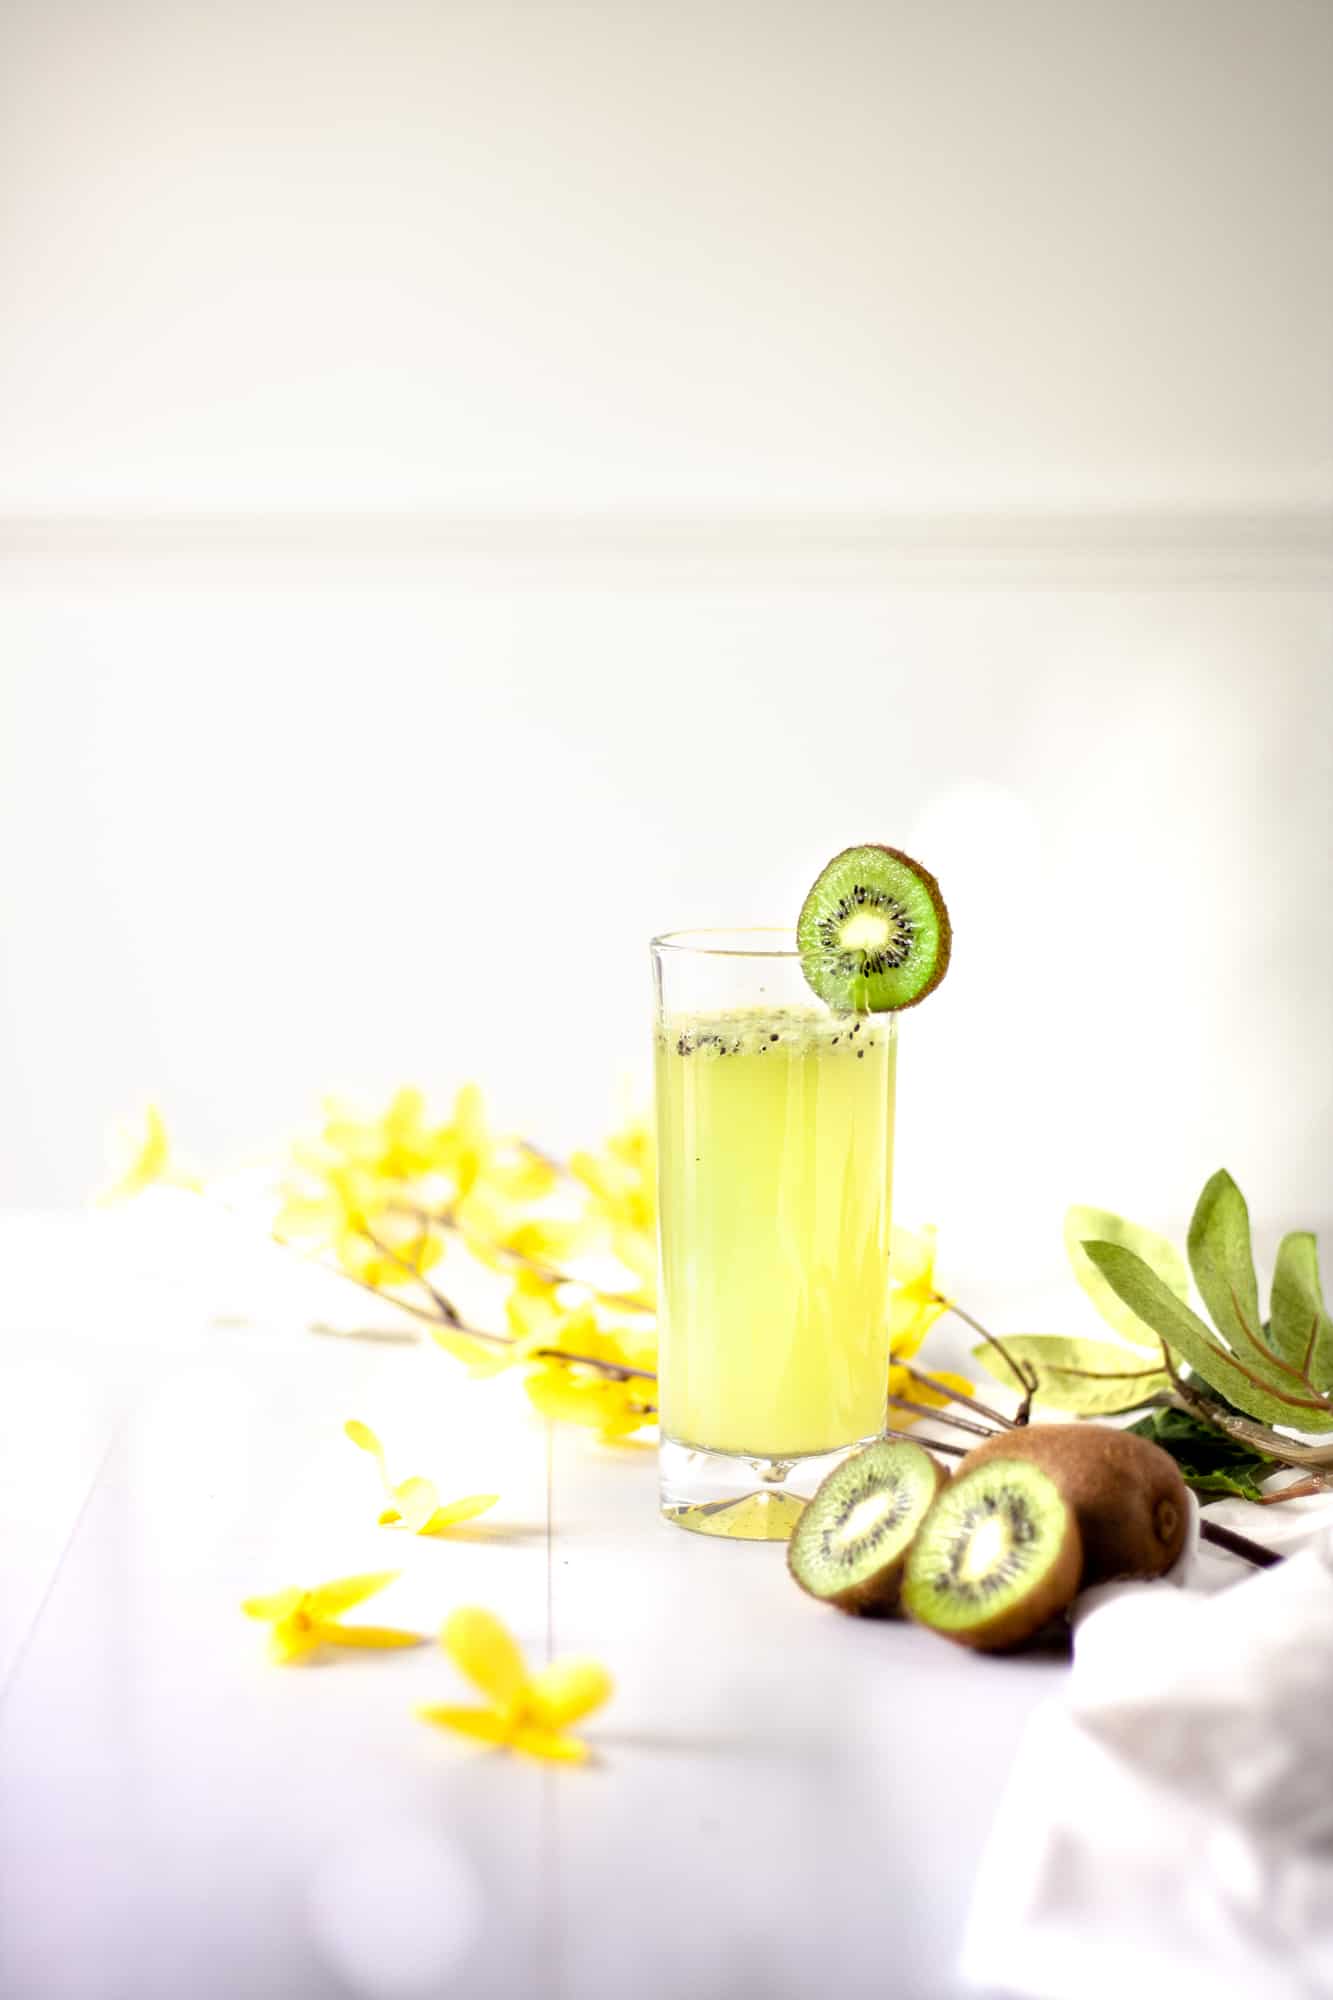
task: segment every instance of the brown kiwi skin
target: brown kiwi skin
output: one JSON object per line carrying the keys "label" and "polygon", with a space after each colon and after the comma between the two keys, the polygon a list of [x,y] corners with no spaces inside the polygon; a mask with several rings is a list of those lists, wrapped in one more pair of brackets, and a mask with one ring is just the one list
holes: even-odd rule
{"label": "brown kiwi skin", "polygon": [[[799,1531],[799,1522],[787,1548],[787,1564],[789,1572],[799,1588],[818,1602],[855,1616],[884,1618],[894,1615],[898,1608],[902,1577],[911,1547],[910,1541],[898,1556],[872,1575],[831,1595],[815,1592],[802,1580],[792,1562],[792,1549]],[[949,1481],[949,1474],[944,1466],[922,1449],[928,1459],[935,1479],[935,1498]]]}
{"label": "brown kiwi skin", "polygon": [[855,843],[834,856],[821,873],[858,848],[874,848],[905,864],[923,883],[936,911],[939,927],[939,951],[935,967],[927,984],[911,999],[894,1008],[896,1013],[918,1005],[939,985],[948,969],[952,946],[952,930],[950,918],[937,879],[916,858],[899,849],[882,842],[867,841]]}
{"label": "brown kiwi skin", "polygon": [[1078,1517],[1084,1555],[1083,1584],[1128,1577],[1154,1578],[1169,1569],[1179,1556],[1187,1533],[1189,1504],[1183,1479],[1172,1457],[1149,1440],[1110,1426],[1091,1423],[1038,1424],[1011,1430],[974,1448],[958,1466],[959,1477],[975,1466],[1002,1458],[1023,1458],[1043,1469],[1060,1489]]}
{"label": "brown kiwi skin", "polygon": [[[1077,1516],[1072,1505],[1065,1501],[1065,1532],[1054,1563],[1025,1596],[986,1620],[965,1628],[945,1628],[930,1625],[927,1620],[918,1620],[924,1628],[970,1650],[989,1652],[1013,1652],[1039,1636],[1070,1606],[1080,1587],[1085,1562]],[[968,1464],[962,1461],[951,1484],[961,1482]],[[1003,1454],[995,1453],[989,1457],[1002,1460]]]}

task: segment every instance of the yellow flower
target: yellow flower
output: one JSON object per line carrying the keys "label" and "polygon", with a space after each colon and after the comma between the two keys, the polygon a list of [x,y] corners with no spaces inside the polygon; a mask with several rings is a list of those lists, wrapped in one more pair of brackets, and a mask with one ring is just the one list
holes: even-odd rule
{"label": "yellow flower", "polygon": [[323,1645],[382,1649],[410,1647],[424,1643],[422,1636],[392,1628],[341,1624],[341,1614],[373,1595],[397,1577],[399,1571],[355,1575],[308,1589],[292,1587],[271,1595],[248,1599],[240,1606],[248,1617],[271,1623],[270,1655],[277,1663],[287,1664],[306,1659]]}
{"label": "yellow flower", "polygon": [[556,1269],[587,1247],[592,1228],[586,1219],[530,1215],[522,1204],[491,1185],[475,1185],[457,1206],[454,1217],[471,1254],[491,1269],[507,1270],[517,1258]]}
{"label": "yellow flower", "polygon": [[[892,1234],[889,1274],[890,1280],[889,1324],[891,1353],[900,1364],[915,1356],[933,1325],[948,1308],[949,1301],[937,1290],[935,1275],[936,1230],[930,1226],[917,1233],[894,1227]],[[895,1365],[889,1370],[889,1392],[919,1405],[922,1411],[947,1405],[950,1398],[915,1380],[902,1365]],[[937,1380],[961,1394],[971,1394],[975,1386],[971,1380],[949,1371],[930,1370]],[[892,1420],[895,1428],[909,1428],[919,1419],[895,1408]]]}
{"label": "yellow flower", "polygon": [[332,1160],[363,1169],[380,1180],[410,1181],[429,1173],[437,1163],[441,1135],[427,1124],[423,1094],[417,1088],[405,1087],[397,1091],[382,1114],[372,1119],[358,1118],[352,1110],[331,1099],[326,1101],[326,1114],[321,1139],[322,1149]]}
{"label": "yellow flower", "polygon": [[461,1202],[484,1179],[501,1193],[517,1200],[534,1200],[548,1193],[557,1180],[557,1170],[551,1162],[520,1142],[498,1138],[488,1128],[483,1095],[478,1085],[470,1082],[456,1094],[452,1123],[435,1134],[432,1164],[451,1178],[455,1203]]}
{"label": "yellow flower", "polygon": [[96,1198],[103,1205],[132,1197],[153,1184],[166,1184],[196,1190],[201,1186],[198,1179],[182,1171],[173,1161],[170,1140],[160,1111],[155,1103],[146,1106],[140,1128],[120,1127],[112,1133],[108,1149],[112,1156],[113,1176]]}
{"label": "yellow flower", "polygon": [[282,1242],[304,1242],[332,1250],[344,1272],[379,1291],[412,1283],[413,1273],[425,1274],[441,1260],[444,1246],[439,1236],[417,1219],[396,1214],[388,1207],[392,1197],[365,1166],[318,1164],[317,1156],[298,1149],[297,1159],[307,1172],[304,1181],[289,1190],[273,1225],[273,1234]]}
{"label": "yellow flower", "polygon": [[400,1524],[412,1533],[437,1536],[452,1527],[477,1517],[496,1505],[499,1495],[479,1493],[442,1505],[435,1484],[424,1477],[413,1477],[395,1485],[389,1478],[382,1444],[370,1427],[356,1420],[348,1420],[343,1427],[349,1440],[376,1460],[389,1505],[379,1514],[379,1525]]}
{"label": "yellow flower", "polygon": [[587,1426],[597,1431],[604,1442],[618,1442],[657,1420],[657,1409],[645,1406],[654,1403],[655,1384],[641,1379],[627,1380],[575,1370],[561,1361],[548,1361],[526,1375],[524,1387],[536,1410],[545,1418]]}
{"label": "yellow flower", "polygon": [[930,1329],[947,1309],[947,1301],[937,1292],[934,1273],[936,1229],[929,1227],[917,1234],[895,1227],[892,1232],[889,1272],[890,1289],[889,1310],[890,1351],[895,1356],[906,1360],[918,1351]]}
{"label": "yellow flower", "polygon": [[611,1137],[601,1155],[582,1150],[571,1157],[570,1172],[587,1190],[591,1212],[606,1226],[615,1256],[638,1278],[644,1302],[651,1305],[656,1295],[656,1204],[655,1149],[651,1127],[644,1119],[633,1120]]}
{"label": "yellow flower", "polygon": [[498,1619],[481,1608],[461,1608],[450,1615],[441,1634],[441,1643],[460,1670],[488,1697],[488,1707],[425,1704],[417,1710],[422,1719],[489,1744],[507,1747],[544,1760],[580,1762],[588,1756],[587,1743],[569,1733],[569,1726],[607,1702],[614,1684],[604,1667],[592,1661],[562,1661],[530,1675],[516,1640]]}

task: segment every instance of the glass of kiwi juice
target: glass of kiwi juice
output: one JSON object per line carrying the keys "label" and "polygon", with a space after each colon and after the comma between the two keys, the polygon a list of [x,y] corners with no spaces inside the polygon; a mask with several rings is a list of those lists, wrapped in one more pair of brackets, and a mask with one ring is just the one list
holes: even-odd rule
{"label": "glass of kiwi juice", "polygon": [[661,1511],[684,1528],[747,1539],[787,1539],[813,1489],[843,1454],[886,1430],[889,1361],[887,1277],[891,1226],[897,1011],[937,984],[948,955],[947,918],[933,878],[895,850],[865,846],[836,857],[810,891],[797,928],[674,932],[653,940],[660,1279]]}

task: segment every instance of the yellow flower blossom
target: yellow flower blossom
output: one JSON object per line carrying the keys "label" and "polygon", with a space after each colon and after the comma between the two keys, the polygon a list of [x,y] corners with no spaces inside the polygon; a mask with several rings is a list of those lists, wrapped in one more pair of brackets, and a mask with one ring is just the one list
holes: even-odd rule
{"label": "yellow flower blossom", "polygon": [[344,1272],[379,1291],[412,1283],[414,1273],[424,1275],[440,1261],[444,1246],[439,1236],[413,1218],[391,1212],[389,1198],[367,1167],[352,1165],[318,1167],[310,1154],[299,1155],[307,1177],[289,1191],[272,1225],[274,1234],[281,1242],[300,1242],[332,1250]]}
{"label": "yellow flower blossom", "polygon": [[633,1378],[629,1380],[577,1370],[562,1362],[548,1361],[526,1375],[524,1386],[535,1409],[546,1419],[583,1425],[595,1429],[604,1442],[621,1442],[638,1430],[657,1421],[655,1402],[655,1383]]}
{"label": "yellow flower blossom", "polygon": [[441,1135],[427,1124],[423,1093],[414,1087],[399,1088],[379,1117],[359,1118],[352,1109],[333,1099],[327,1100],[319,1150],[329,1161],[359,1168],[380,1180],[408,1182],[430,1173],[437,1166]]}
{"label": "yellow flower blossom", "polygon": [[[915,1356],[934,1323],[948,1310],[948,1301],[937,1290],[935,1275],[936,1229],[928,1226],[917,1234],[897,1227],[893,1228],[890,1259],[890,1352],[899,1365]],[[944,1407],[951,1398],[914,1379],[903,1365],[889,1367],[889,1393],[920,1405],[923,1415],[931,1408]],[[974,1382],[953,1372],[931,1369],[934,1378],[961,1394],[973,1394]],[[891,1417],[894,1428],[909,1428],[920,1419],[895,1407]]]}
{"label": "yellow flower blossom", "polygon": [[890,1349],[895,1358],[908,1359],[918,1351],[930,1329],[947,1309],[947,1302],[937,1292],[934,1273],[936,1229],[929,1227],[917,1234],[895,1227],[892,1232],[889,1272],[890,1290],[889,1315]]}
{"label": "yellow flower blossom", "polygon": [[434,1164],[451,1178],[455,1205],[461,1202],[484,1180],[499,1192],[516,1200],[535,1200],[548,1193],[557,1181],[557,1170],[549,1160],[520,1142],[496,1137],[488,1126],[483,1095],[479,1086],[471,1082],[458,1091],[454,1106],[452,1123],[436,1134]]}
{"label": "yellow flower blossom", "polygon": [[422,1719],[491,1745],[506,1747],[543,1760],[581,1762],[589,1755],[586,1742],[569,1733],[569,1726],[606,1703],[614,1686],[605,1668],[593,1661],[559,1662],[530,1674],[516,1640],[497,1618],[483,1609],[468,1607],[453,1612],[441,1632],[441,1644],[464,1675],[488,1697],[487,1707],[426,1704],[417,1709]]}
{"label": "yellow flower blossom", "polygon": [[380,1525],[402,1525],[410,1532],[422,1535],[439,1535],[451,1527],[478,1517],[496,1504],[499,1496],[495,1494],[475,1494],[442,1505],[435,1483],[419,1475],[396,1484],[389,1479],[382,1443],[371,1428],[357,1420],[348,1420],[344,1426],[344,1433],[352,1443],[372,1456],[377,1463],[388,1504],[378,1517]]}
{"label": "yellow flower blossom", "polygon": [[270,1595],[245,1600],[241,1607],[247,1616],[271,1624],[270,1657],[281,1665],[302,1661],[324,1645],[358,1648],[395,1649],[424,1644],[423,1636],[394,1628],[341,1624],[341,1614],[370,1597],[396,1578],[399,1571],[354,1575],[309,1589],[292,1587]]}
{"label": "yellow flower blossom", "polygon": [[97,1201],[103,1205],[133,1197],[150,1186],[163,1184],[198,1190],[201,1184],[197,1178],[181,1170],[173,1158],[171,1145],[163,1117],[157,1104],[151,1103],[146,1106],[139,1128],[119,1127],[112,1134],[108,1150],[112,1157],[112,1179],[98,1192]]}
{"label": "yellow flower blossom", "polygon": [[523,1204],[490,1185],[475,1185],[454,1210],[454,1219],[472,1256],[494,1270],[508,1270],[518,1258],[556,1269],[588,1247],[593,1227],[587,1218],[531,1215]]}
{"label": "yellow flower blossom", "polygon": [[638,1118],[610,1137],[602,1154],[579,1150],[570,1159],[570,1172],[588,1190],[590,1211],[605,1225],[614,1254],[637,1279],[645,1303],[651,1305],[656,1299],[656,1201],[655,1150],[651,1125]]}

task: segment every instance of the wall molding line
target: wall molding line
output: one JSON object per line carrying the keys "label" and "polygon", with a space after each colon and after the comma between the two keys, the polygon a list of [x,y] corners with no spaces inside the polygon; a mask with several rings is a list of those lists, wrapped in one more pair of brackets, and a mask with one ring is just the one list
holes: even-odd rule
{"label": "wall molding line", "polygon": [[554,564],[586,562],[820,565],[845,563],[929,573],[1093,572],[1305,583],[1333,580],[1333,506],[1251,509],[1007,510],[681,513],[478,513],[429,511],[63,512],[0,515],[0,557],[137,558],[405,558],[488,563]]}

